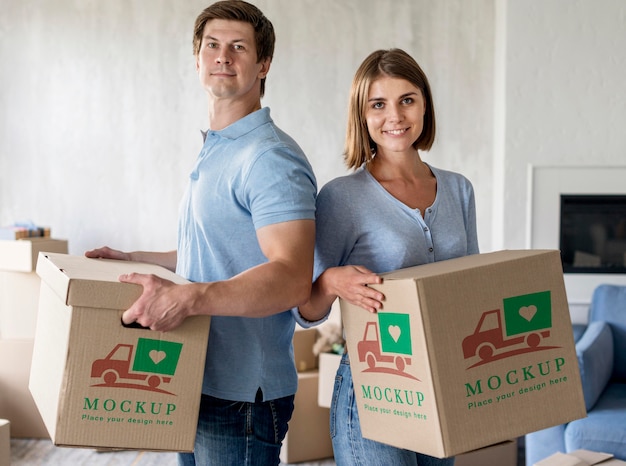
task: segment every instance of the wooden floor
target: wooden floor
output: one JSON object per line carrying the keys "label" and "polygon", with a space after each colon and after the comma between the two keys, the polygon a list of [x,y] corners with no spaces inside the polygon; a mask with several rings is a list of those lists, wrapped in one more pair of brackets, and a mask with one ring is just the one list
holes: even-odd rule
{"label": "wooden floor", "polygon": [[[11,466],[37,466],[41,465],[54,466],[177,466],[176,453],[139,452],[135,451],[105,452],[88,449],[80,449],[55,447],[50,440],[18,439],[11,439]],[[314,462],[298,463],[299,466],[335,466],[335,461],[330,459]]]}

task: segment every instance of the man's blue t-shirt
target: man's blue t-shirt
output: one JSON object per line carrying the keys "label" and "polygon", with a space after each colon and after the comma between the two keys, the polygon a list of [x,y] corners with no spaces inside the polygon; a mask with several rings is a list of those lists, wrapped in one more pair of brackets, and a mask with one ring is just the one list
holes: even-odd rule
{"label": "man's blue t-shirt", "polygon": [[[180,208],[176,272],[194,282],[210,282],[228,279],[244,271],[267,261],[258,244],[256,230],[265,226],[282,222],[315,218],[316,181],[311,166],[297,143],[274,124],[268,108],[263,108],[237,121],[223,130],[207,132],[204,145],[193,169]],[[296,393],[297,377],[290,349],[297,315],[288,309],[268,317],[259,318],[212,316],[202,392],[221,399],[254,402],[258,388],[262,389],[264,400],[274,399]]]}

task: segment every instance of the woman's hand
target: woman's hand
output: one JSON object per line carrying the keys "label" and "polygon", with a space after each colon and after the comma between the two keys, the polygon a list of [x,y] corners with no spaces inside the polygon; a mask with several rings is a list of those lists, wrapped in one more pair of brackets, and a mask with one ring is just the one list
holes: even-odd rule
{"label": "woman's hand", "polygon": [[374,313],[383,307],[384,294],[368,286],[382,283],[382,278],[365,267],[361,266],[343,266],[328,269],[318,278],[319,284],[327,293],[335,295],[354,305],[361,307],[367,311]]}

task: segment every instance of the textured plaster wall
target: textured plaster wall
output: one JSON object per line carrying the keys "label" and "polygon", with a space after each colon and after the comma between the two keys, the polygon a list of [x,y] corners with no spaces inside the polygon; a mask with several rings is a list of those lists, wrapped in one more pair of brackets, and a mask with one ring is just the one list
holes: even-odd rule
{"label": "textured plaster wall", "polygon": [[[207,127],[206,99],[197,82],[191,50],[191,31],[194,19],[208,1],[136,0],[3,0],[0,21],[0,225],[28,219],[52,227],[53,237],[69,239],[70,253],[82,254],[85,249],[105,244],[124,249],[168,250],[176,246],[177,207],[192,165],[201,145],[200,129]],[[263,103],[271,107],[273,118],[303,146],[314,168],[320,185],[345,172],[341,156],[344,136],[346,104],[351,78],[361,60],[375,48],[402,47],[417,58],[429,77],[434,93],[438,122],[438,141],[424,159],[439,167],[464,172],[475,184],[479,214],[479,232],[483,251],[491,247],[494,44],[494,0],[340,0],[252,0],[270,17],[277,31],[277,47]]]}
{"label": "textured plaster wall", "polygon": [[[622,0],[317,0],[256,0],[276,26],[278,41],[264,101],[280,126],[296,138],[308,154],[320,185],[345,172],[341,161],[347,96],[352,75],[362,59],[375,48],[399,46],[415,56],[428,74],[434,92],[438,121],[437,144],[423,159],[440,167],[464,172],[476,186],[481,250],[528,247],[528,165],[625,165],[626,71],[626,3]],[[197,82],[190,42],[191,28],[196,15],[209,2],[158,0],[3,0],[0,21],[0,225],[27,219],[51,226],[55,237],[69,239],[72,254],[106,243],[124,249],[169,249],[175,247],[177,208],[189,171],[201,145],[200,130],[206,128],[206,99]]]}
{"label": "textured plaster wall", "polygon": [[[590,166],[601,167],[626,165],[626,132],[623,128],[626,120],[626,3],[622,0],[544,0],[538,1],[506,0],[505,109],[504,158],[501,171],[494,174],[503,178],[502,229],[499,234],[505,248],[525,248],[528,243],[528,218],[532,213],[526,211],[529,198],[529,164],[541,166]],[[589,183],[596,184],[591,171],[588,180],[582,180],[581,189],[584,193]],[[623,181],[622,193],[626,193],[626,180]]]}

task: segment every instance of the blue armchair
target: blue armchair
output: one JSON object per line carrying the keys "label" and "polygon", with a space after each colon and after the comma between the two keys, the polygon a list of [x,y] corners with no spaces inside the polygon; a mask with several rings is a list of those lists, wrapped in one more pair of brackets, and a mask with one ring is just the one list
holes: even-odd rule
{"label": "blue armchair", "polygon": [[587,417],[565,424],[528,434],[525,439],[526,451],[526,465],[531,466],[538,461],[559,451],[567,453],[579,449],[585,449],[610,453],[618,459],[626,460],[626,286],[600,285],[594,291],[589,313],[589,321],[584,332],[576,342],[576,351],[579,363]]}

